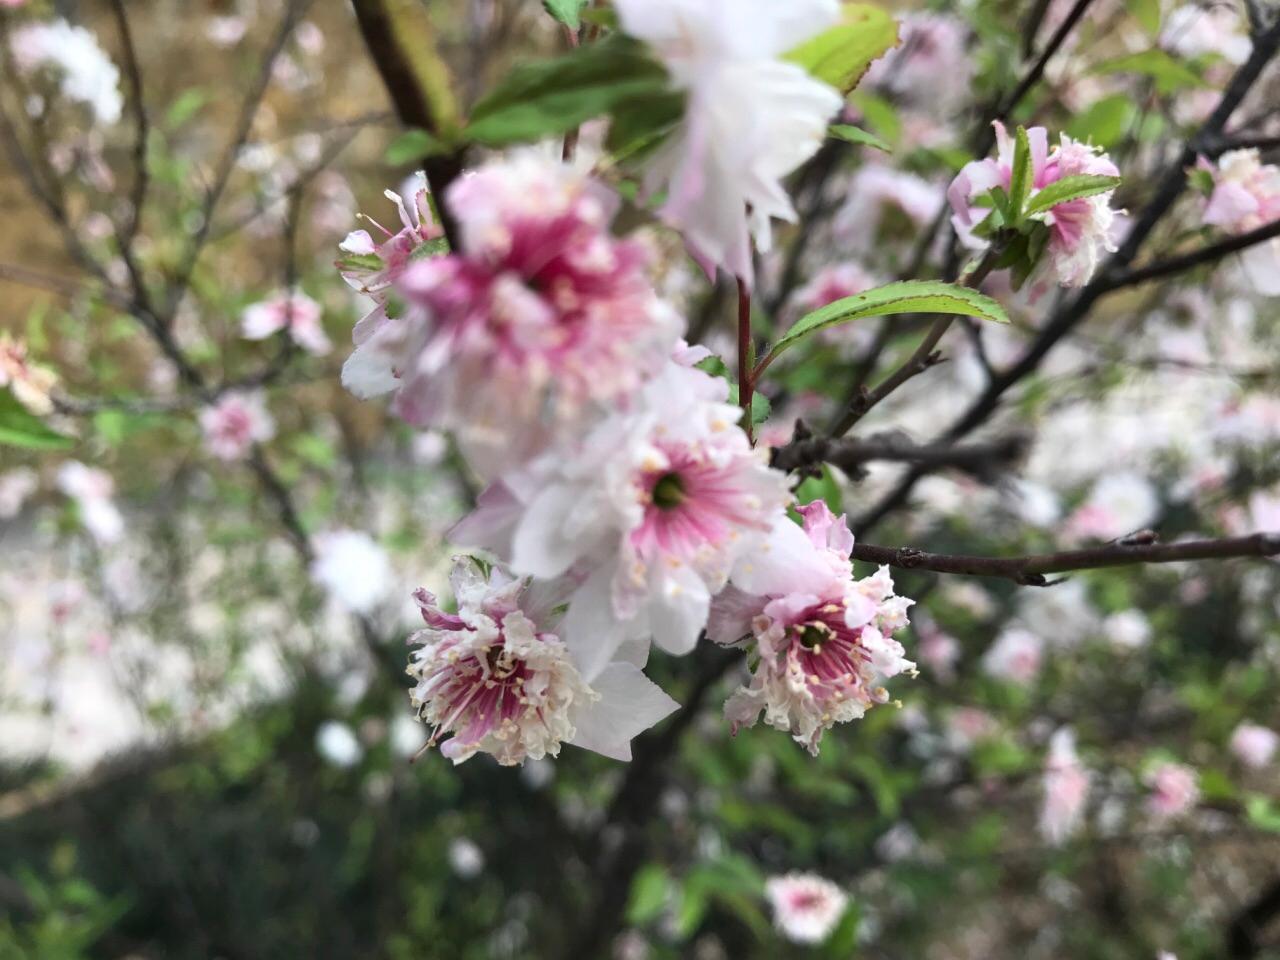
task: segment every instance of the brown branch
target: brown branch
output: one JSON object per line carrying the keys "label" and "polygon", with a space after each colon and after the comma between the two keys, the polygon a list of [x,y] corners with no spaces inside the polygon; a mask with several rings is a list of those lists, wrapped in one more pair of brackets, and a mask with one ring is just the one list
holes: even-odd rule
{"label": "brown branch", "polygon": [[1146,531],[1103,546],[1046,554],[1004,558],[998,557],[934,554],[908,547],[891,548],[856,542],[853,551],[854,559],[914,570],[1006,579],[1022,585],[1046,586],[1048,574],[1122,566],[1247,557],[1273,557],[1280,553],[1280,533],[1259,533],[1243,537],[1188,541],[1166,544],[1154,543],[1154,534]]}
{"label": "brown branch", "polygon": [[1133,286],[1154,280],[1166,278],[1219,260],[1231,254],[1280,237],[1280,219],[1246,233],[1234,236],[1191,252],[1113,275],[1106,280],[1107,290]]}

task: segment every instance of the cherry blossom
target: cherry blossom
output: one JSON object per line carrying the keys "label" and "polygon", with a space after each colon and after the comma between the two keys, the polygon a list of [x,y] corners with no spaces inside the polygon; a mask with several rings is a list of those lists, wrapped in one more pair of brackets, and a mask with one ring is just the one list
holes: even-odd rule
{"label": "cherry blossom", "polygon": [[794,739],[816,755],[824,732],[835,724],[860,718],[871,708],[890,699],[880,681],[915,669],[892,634],[907,624],[905,612],[911,601],[895,596],[887,567],[867,579],[854,580],[849,558],[854,542],[843,517],[835,518],[822,501],[799,507],[804,519],[803,530],[784,515],[777,520],[764,550],[745,556],[734,573],[734,585],[717,599],[707,634],[718,643],[733,643],[749,632],[759,658],[750,680],[729,698],[724,711],[734,730],[754,725],[762,712],[768,725],[791,733]]}
{"label": "cherry blossom", "polygon": [[296,291],[290,294],[280,293],[264,301],[250,305],[242,314],[242,334],[246,339],[264,340],[284,330],[301,349],[316,356],[327,354],[333,346],[322,328],[322,308],[317,302],[302,292]]}
{"label": "cherry blossom", "polygon": [[18,515],[27,499],[39,488],[39,479],[35,471],[25,467],[19,467],[0,474],[0,519],[8,519]]}
{"label": "cherry blossom", "polygon": [[383,316],[389,292],[408,266],[415,258],[439,251],[427,245],[442,238],[444,233],[434,219],[425,182],[415,188],[408,205],[401,195],[389,190],[384,195],[396,205],[401,223],[400,230],[393,232],[371,217],[363,216],[382,236],[378,241],[365,229],[350,232],[338,247],[346,255],[337,261],[339,272],[352,288],[372,298],[378,306],[371,316]]}
{"label": "cherry blossom", "polygon": [[316,557],[311,567],[311,577],[319,584],[344,608],[356,613],[369,614],[388,596],[393,581],[391,564],[386,552],[369,534],[354,530],[334,530],[315,537]]}
{"label": "cherry blossom", "polygon": [[117,543],[123,537],[125,530],[125,520],[112,499],[114,492],[114,481],[108,473],[76,461],[67,461],[60,466],[56,480],[59,489],[77,503],[80,520],[96,541],[104,545]]}
{"label": "cherry blossom", "polygon": [[63,97],[87,105],[97,122],[104,125],[111,125],[119,120],[123,110],[119,71],[97,42],[93,33],[84,27],[71,25],[65,19],[28,23],[17,28],[9,39],[15,62],[20,71],[29,74],[46,65],[57,72]]}
{"label": "cherry blossom", "polygon": [[1280,734],[1266,727],[1243,721],[1233,732],[1229,744],[1231,752],[1246,766],[1253,768],[1266,767],[1274,757],[1280,744]]}
{"label": "cherry blossom", "polygon": [[771,219],[796,220],[796,214],[780,180],[816,151],[825,136],[827,122],[842,104],[839,93],[779,56],[837,22],[839,7],[836,0],[666,0],[618,0],[616,6],[623,31],[648,43],[667,68],[677,88],[687,92],[687,108],[680,125],[650,159],[644,182],[648,192],[667,194],[660,215],[683,233],[694,256],[751,282],[751,237],[762,253],[771,249]]}
{"label": "cherry blossom", "polygon": [[771,877],[766,881],[765,892],[772,908],[776,929],[789,940],[804,944],[818,944],[826,940],[839,922],[848,904],[848,896],[839,886],[816,874],[793,872],[782,876]]}
{"label": "cherry blossom", "polygon": [[1186,58],[1194,58],[1209,54],[1215,54],[1232,64],[1241,64],[1248,58],[1252,45],[1247,33],[1245,18],[1242,12],[1231,5],[1211,5],[1187,4],[1171,11],[1165,19],[1160,37],[1162,45]]}
{"label": "cherry blossom", "polygon": [[1083,819],[1089,790],[1089,776],[1076,755],[1074,732],[1067,727],[1056,731],[1051,738],[1042,781],[1044,796],[1039,823],[1040,832],[1051,844],[1060,844],[1077,831]]}
{"label": "cherry blossom", "polygon": [[221,396],[213,405],[202,410],[199,418],[207,450],[214,456],[227,462],[247,458],[255,444],[269,441],[275,434],[275,423],[267,409],[264,396],[257,392],[229,391]]}
{"label": "cherry blossom", "polygon": [[1039,675],[1044,655],[1044,642],[1039,636],[1023,629],[1009,628],[999,634],[995,641],[982,657],[982,666],[989,675],[1021,685],[1028,685]]}
{"label": "cherry blossom", "polygon": [[[1199,165],[1211,174],[1214,186],[1203,213],[1204,222],[1233,235],[1243,234],[1280,219],[1280,168],[1273,164],[1262,164],[1257,149],[1243,149],[1223,152],[1215,166],[1202,159]],[[1250,280],[1261,294],[1272,296],[1280,295],[1280,238],[1273,239],[1248,248],[1241,254],[1241,261]]]}
{"label": "cherry blossom", "polygon": [[480,752],[490,753],[504,766],[559,753],[562,743],[572,743],[616,759],[630,760],[630,739],[678,707],[632,663],[612,662],[588,685],[555,629],[571,584],[515,579],[496,566],[487,578],[471,558],[457,558],[451,580],[459,612],[445,613],[431,593],[421,589],[416,595],[426,627],[409,640],[422,646],[412,656],[409,673],[418,681],[410,696],[416,712],[433,729],[428,745],[441,744],[441,752],[457,764]]}
{"label": "cherry blossom", "polygon": [[461,228],[460,249],[452,254],[415,260],[405,268],[393,290],[406,306],[396,317],[372,314],[355,329],[356,349],[343,369],[343,382],[360,397],[395,391],[393,410],[413,425],[453,429],[470,461],[487,477],[531,457],[553,440],[577,431],[602,412],[623,402],[663,365],[679,333],[680,320],[655,296],[645,274],[647,255],[638,241],[614,239],[607,230],[618,201],[607,191],[564,166],[527,151],[504,163],[490,164],[454,183],[446,199]]}
{"label": "cherry blossom", "polygon": [[16,399],[33,414],[42,415],[50,413],[53,408],[50,392],[57,381],[57,376],[51,370],[30,361],[25,343],[6,332],[0,332],[0,390],[8,386]]}
{"label": "cherry blossom", "polygon": [[[1116,250],[1112,235],[1116,212],[1109,204],[1113,193],[1109,192],[1059,203],[1037,217],[1049,226],[1048,259],[1053,275],[1062,286],[1082,287],[1092,276],[1103,252]],[[975,202],[994,187],[1010,188],[1015,144],[1002,124],[996,121],[998,154],[996,158],[970,162],[959,173],[948,189],[948,199],[953,211],[952,222],[962,239],[972,248],[981,249],[986,243],[973,235],[973,229],[990,211]],[[1058,145],[1050,151],[1046,128],[1034,127],[1027,131],[1032,161],[1031,198],[1047,186],[1065,177],[1084,174],[1118,176],[1119,170],[1106,155],[1063,134]]]}
{"label": "cherry blossom", "polygon": [[1182,815],[1194,807],[1199,798],[1198,776],[1195,770],[1188,766],[1172,762],[1164,762],[1153,768],[1144,779],[1151,791],[1147,798],[1147,808],[1157,819],[1166,820]]}

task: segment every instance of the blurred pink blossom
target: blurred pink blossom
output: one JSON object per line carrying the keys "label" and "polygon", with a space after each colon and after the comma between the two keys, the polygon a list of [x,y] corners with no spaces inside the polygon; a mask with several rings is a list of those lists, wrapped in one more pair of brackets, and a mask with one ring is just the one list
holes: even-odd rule
{"label": "blurred pink blossom", "polygon": [[205,408],[200,415],[200,423],[204,433],[206,447],[213,456],[228,461],[242,459],[248,456],[253,446],[271,439],[275,433],[275,424],[266,407],[263,394],[232,391],[225,394],[212,406]]}
{"label": "blurred pink blossom", "polygon": [[770,877],[766,883],[765,892],[773,911],[775,928],[788,939],[803,944],[820,944],[828,938],[839,922],[847,907],[848,896],[841,888],[817,874],[793,872],[782,876]]}
{"label": "blurred pink blossom", "polygon": [[1090,780],[1076,753],[1074,732],[1068,728],[1060,728],[1051,738],[1043,776],[1043,790],[1044,794],[1039,823],[1041,833],[1049,843],[1057,845],[1062,843],[1078,830],[1083,818],[1088,797]]}
{"label": "blurred pink blossom", "polygon": [[1266,727],[1242,721],[1233,732],[1229,745],[1232,753],[1245,765],[1252,768],[1262,768],[1270,763],[1280,745],[1280,734]]}
{"label": "blurred pink blossom", "polygon": [[1152,769],[1144,779],[1151,790],[1147,799],[1148,810],[1158,819],[1165,820],[1180,816],[1194,807],[1199,798],[1198,775],[1192,767],[1173,762],[1165,762]]}
{"label": "blurred pink blossom", "polygon": [[316,301],[299,291],[290,294],[279,293],[266,300],[250,305],[242,313],[242,334],[246,339],[264,340],[284,330],[300,348],[314,355],[325,355],[333,348],[322,327],[322,309]]}

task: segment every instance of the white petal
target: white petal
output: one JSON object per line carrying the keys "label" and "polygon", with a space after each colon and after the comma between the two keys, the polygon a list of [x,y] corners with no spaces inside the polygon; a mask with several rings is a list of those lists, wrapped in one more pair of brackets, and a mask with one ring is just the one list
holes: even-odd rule
{"label": "white petal", "polygon": [[599,564],[573,596],[559,631],[583,679],[589,684],[593,684],[595,679],[615,657],[618,650],[634,631],[628,629],[630,625],[618,620],[612,605],[612,584],[614,565],[610,563]]}
{"label": "white petal", "polygon": [[684,655],[692,651],[708,619],[711,596],[702,580],[690,570],[686,576],[667,578],[662,586],[660,594],[652,599],[648,606],[649,624],[655,644],[672,655]]}
{"label": "white petal", "polygon": [[830,566],[800,526],[795,523],[784,513],[780,513],[766,537],[756,548],[746,552],[736,565],[731,576],[732,584],[746,593],[762,596],[774,596],[801,591],[817,593],[832,576]]}
{"label": "white petal", "polygon": [[580,555],[583,545],[580,537],[567,535],[566,530],[581,498],[581,492],[577,487],[564,484],[556,484],[542,491],[529,505],[515,532],[512,553],[512,567],[517,573],[546,578],[554,577],[564,573]]}
{"label": "white petal", "polygon": [[631,739],[679,708],[678,704],[632,664],[612,663],[606,667],[591,685],[601,698],[584,708],[575,719],[576,735],[570,743],[614,759],[628,762],[631,758]]}

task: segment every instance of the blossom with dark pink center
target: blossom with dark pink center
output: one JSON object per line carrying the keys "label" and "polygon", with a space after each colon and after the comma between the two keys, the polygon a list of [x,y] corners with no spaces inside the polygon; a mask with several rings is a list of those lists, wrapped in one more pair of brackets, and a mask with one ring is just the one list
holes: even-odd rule
{"label": "blossom with dark pink center", "polygon": [[314,355],[325,355],[333,348],[322,327],[322,310],[319,304],[304,293],[295,291],[291,293],[279,293],[266,300],[251,305],[242,313],[242,334],[246,339],[263,340],[283,331],[301,348]]}
{"label": "blossom with dark pink center", "polygon": [[797,943],[816,944],[825,941],[835,928],[845,911],[848,901],[848,895],[832,882],[816,874],[793,872],[785,875],[772,877],[766,882],[765,891],[773,911],[775,928],[787,938]]}
{"label": "blossom with dark pink center", "polygon": [[617,198],[568,167],[527,152],[508,162],[491,164],[452,184],[446,200],[460,227],[459,249],[448,255],[412,260],[396,282],[393,293],[404,301],[404,315],[368,317],[355,331],[356,349],[343,371],[344,383],[361,397],[395,391],[393,410],[411,424],[455,430],[471,464],[488,476],[527,459],[553,440],[578,432],[590,418],[623,402],[665,363],[679,334],[680,319],[656,297],[646,276],[647,256],[639,241],[617,239],[608,232]]}
{"label": "blossom with dark pink center", "polygon": [[415,595],[427,627],[409,640],[422,648],[413,653],[408,673],[418,681],[411,693],[412,705],[432,732],[426,748],[439,744],[442,753],[458,764],[479,752],[491,753],[504,766],[557,754],[566,741],[617,759],[630,760],[630,739],[678,706],[631,663],[613,663],[600,673],[593,688],[584,679],[563,641],[553,631],[570,584],[550,582],[531,584],[494,567],[487,579],[471,558],[457,558],[451,580],[459,612],[447,613],[430,593],[421,589]]}
{"label": "blossom with dark pink center", "polygon": [[204,433],[205,446],[213,456],[228,461],[242,459],[248,456],[254,444],[265,442],[275,435],[275,423],[266,407],[264,397],[259,393],[231,391],[225,394],[213,405],[203,410],[200,415],[200,424]]}
{"label": "blossom with dark pink center", "polygon": [[[1103,251],[1114,251],[1113,232],[1116,211],[1110,207],[1111,190],[1100,194],[1061,202],[1038,216],[1049,228],[1047,251],[1051,272],[1062,286],[1083,287],[1093,275]],[[986,243],[972,231],[991,211],[977,201],[995,187],[1010,188],[1015,144],[1001,123],[996,122],[998,157],[970,162],[959,172],[946,193],[953,211],[952,222],[963,241],[974,249],[982,249]],[[1046,128],[1034,127],[1027,130],[1032,163],[1031,196],[1065,177],[1086,174],[1116,177],[1120,173],[1112,161],[1097,149],[1062,135],[1059,144],[1050,151]]]}
{"label": "blossom with dark pink center", "polygon": [[835,518],[821,500],[799,508],[804,518],[803,530],[784,515],[778,517],[764,549],[743,557],[734,572],[732,586],[717,597],[708,629],[709,638],[721,643],[735,643],[745,636],[754,642],[758,660],[749,682],[731,695],[724,710],[734,730],[756,724],[762,711],[767,724],[787,732],[816,756],[823,733],[835,724],[860,718],[871,708],[891,699],[881,681],[915,669],[892,634],[907,625],[906,610],[912,601],[895,596],[887,567],[868,579],[854,580],[850,563],[853,540],[843,517]]}

